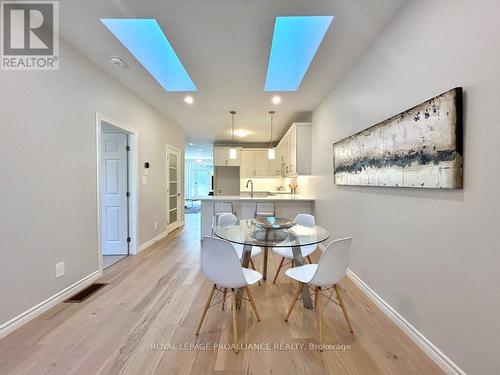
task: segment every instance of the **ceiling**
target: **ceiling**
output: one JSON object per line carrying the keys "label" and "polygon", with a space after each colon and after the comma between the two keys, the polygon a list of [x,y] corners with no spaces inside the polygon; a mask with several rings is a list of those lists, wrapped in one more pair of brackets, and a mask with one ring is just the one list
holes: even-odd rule
{"label": "ceiling", "polygon": [[[60,3],[60,36],[170,119],[185,129],[188,142],[205,143],[231,140],[229,110],[237,110],[235,129],[247,129],[252,133],[237,140],[241,142],[267,142],[270,138],[269,110],[276,110],[274,140],[278,140],[293,121],[310,120],[311,112],[336,84],[407,0],[187,0],[177,1],[155,0],[66,0]],[[288,15],[333,15],[334,19],[298,90],[294,92],[275,93],[263,92],[275,17]],[[194,104],[189,105],[183,102],[186,92],[166,92],[128,52],[100,21],[100,18],[156,18],[177,54],[197,87],[197,92],[189,93],[194,99]],[[109,63],[110,56],[120,56],[129,67],[119,68]],[[283,99],[279,105],[271,104],[271,97],[277,94]]]}
{"label": "ceiling", "polygon": [[185,159],[192,159],[213,160],[213,143],[200,143],[188,142],[185,146]]}

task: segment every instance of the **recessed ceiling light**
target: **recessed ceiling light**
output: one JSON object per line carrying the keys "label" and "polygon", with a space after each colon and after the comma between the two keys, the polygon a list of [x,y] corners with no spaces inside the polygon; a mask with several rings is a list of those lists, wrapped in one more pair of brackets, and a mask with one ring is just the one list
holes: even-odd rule
{"label": "recessed ceiling light", "polygon": [[189,143],[189,146],[194,146],[194,144],[193,143]]}
{"label": "recessed ceiling light", "polygon": [[197,164],[198,163],[202,163],[202,159],[196,159]]}
{"label": "recessed ceiling light", "polygon": [[276,17],[264,91],[295,91],[297,90],[333,19],[333,16],[283,16]]}
{"label": "recessed ceiling light", "polygon": [[197,91],[196,87],[160,26],[155,19],[124,19],[101,19],[101,21],[115,36],[158,82],[166,91]]}
{"label": "recessed ceiling light", "polygon": [[281,101],[281,97],[277,96],[275,96],[272,98],[272,102],[275,104],[279,104]]}
{"label": "recessed ceiling light", "polygon": [[194,100],[192,96],[186,96],[184,99],[184,101],[188,104],[193,104]]}
{"label": "recessed ceiling light", "polygon": [[202,152],[204,150],[200,148],[199,151]]}
{"label": "recessed ceiling light", "polygon": [[236,129],[234,132],[234,133],[237,137],[241,137],[241,138],[246,136],[250,134],[251,134],[251,132],[247,130],[243,129]]}

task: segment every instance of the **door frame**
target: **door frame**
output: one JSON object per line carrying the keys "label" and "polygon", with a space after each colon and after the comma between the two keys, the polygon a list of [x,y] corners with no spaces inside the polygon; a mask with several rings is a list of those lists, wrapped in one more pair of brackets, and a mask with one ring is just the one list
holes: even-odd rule
{"label": "door frame", "polygon": [[[165,157],[166,179],[165,183],[166,191],[165,189],[166,205],[166,222],[167,234],[183,225],[183,220],[181,220],[180,208],[183,203],[182,199],[183,193],[181,185],[181,174],[183,166],[181,150],[174,146],[166,144],[165,149],[166,152]],[[178,186],[178,194],[177,213],[177,224],[175,225],[169,224],[170,197],[167,193],[167,189],[169,189],[170,176],[170,172],[168,159],[169,149],[175,150],[178,154],[177,182]]]}
{"label": "door frame", "polygon": [[127,134],[130,150],[128,153],[128,184],[130,193],[128,214],[129,228],[129,236],[131,239],[129,246],[129,255],[137,255],[138,239],[137,235],[138,231],[137,225],[138,201],[138,140],[139,134],[137,130],[124,125],[117,121],[100,113],[96,113],[95,117],[96,121],[96,165],[97,209],[97,235],[98,245],[97,252],[99,269],[102,273],[103,268],[102,259],[102,244],[101,221],[101,188],[100,184],[101,160],[101,152],[100,148],[101,140],[101,125],[104,122],[122,130]]}

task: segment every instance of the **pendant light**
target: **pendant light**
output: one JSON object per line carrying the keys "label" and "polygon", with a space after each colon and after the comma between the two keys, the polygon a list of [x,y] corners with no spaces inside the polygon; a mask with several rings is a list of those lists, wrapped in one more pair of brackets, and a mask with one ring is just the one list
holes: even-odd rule
{"label": "pendant light", "polygon": [[275,150],[273,146],[273,119],[275,112],[276,111],[269,111],[269,113],[271,117],[270,125],[271,127],[271,131],[270,146],[268,150],[268,159],[270,160],[274,160],[275,158]]}
{"label": "pendant light", "polygon": [[237,159],[237,151],[235,147],[234,146],[234,118],[236,113],[234,110],[229,112],[232,116],[232,146],[229,151],[229,159],[233,160]]}

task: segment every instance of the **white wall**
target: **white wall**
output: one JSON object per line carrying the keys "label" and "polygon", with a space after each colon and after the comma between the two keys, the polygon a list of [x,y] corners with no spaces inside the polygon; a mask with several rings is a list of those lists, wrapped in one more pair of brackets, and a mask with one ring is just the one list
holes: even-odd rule
{"label": "white wall", "polygon": [[[313,170],[318,220],[338,237],[349,235],[354,237],[350,268],[386,301],[468,374],[498,374],[498,354],[500,350],[500,301],[498,290],[500,283],[500,156],[500,2],[488,0],[474,1],[418,0],[410,3],[393,21],[376,42],[313,113]],[[465,93],[464,109],[465,131],[464,190],[452,191],[360,187],[336,187],[333,183],[331,144],[455,86],[463,86]]]}
{"label": "white wall", "polygon": [[[165,143],[184,150],[184,133],[181,128],[164,118],[143,101],[98,68],[65,43],[61,43],[60,70],[52,72],[0,71],[0,271],[0,325],[95,271],[98,267],[97,249],[96,164],[95,113],[99,112],[137,130],[139,134],[139,165],[149,160],[151,167],[147,185],[139,185],[138,200],[138,245],[142,244],[166,229],[165,195]],[[62,278],[55,280],[55,263],[65,261],[66,275]],[[157,231],[153,226],[156,220],[159,226]]]}

